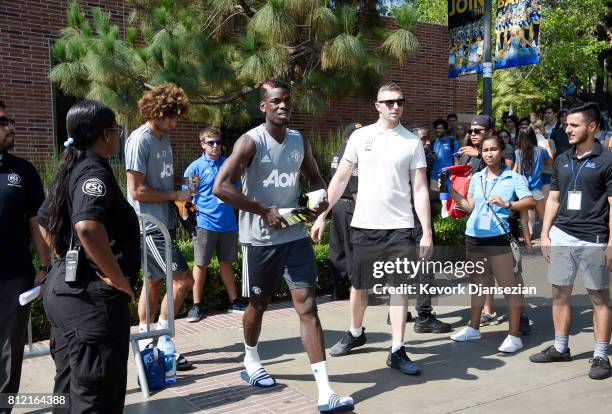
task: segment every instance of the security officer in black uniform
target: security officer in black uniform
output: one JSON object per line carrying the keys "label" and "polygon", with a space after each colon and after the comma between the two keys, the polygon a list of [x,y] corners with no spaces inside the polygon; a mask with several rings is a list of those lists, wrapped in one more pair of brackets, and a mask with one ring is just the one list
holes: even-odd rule
{"label": "security officer in black uniform", "polygon": [[[47,239],[60,259],[53,267],[47,279],[44,297],[44,307],[51,325],[51,350],[56,366],[54,393],[69,393],[70,406],[67,410],[55,407],[54,412],[122,413],[126,391],[130,322],[128,303],[134,300],[133,286],[137,279],[140,267],[139,226],[136,214],[123,195],[110,166],[105,158],[119,152],[122,129],[117,125],[113,111],[98,101],[80,101],[69,109],[66,122],[69,139],[63,144],[67,147],[61,158],[56,178],[49,194],[39,212],[39,222],[46,231]],[[75,271],[71,271],[73,260],[78,257]]]}
{"label": "security officer in black uniform", "polygon": [[[352,194],[357,193],[358,178],[357,180],[357,169],[355,169],[344,192],[339,201],[332,210],[332,216],[330,228],[329,243],[330,248],[329,253],[332,282],[331,290],[332,288],[331,300],[345,299],[348,297],[350,280],[350,272],[352,268],[352,248],[350,224],[353,216],[355,205],[355,200]],[[331,172],[333,177],[342,158],[350,135],[357,129],[363,126],[359,123],[350,123],[345,128],[343,134],[345,141],[337,151],[331,163]]]}
{"label": "security officer in black uniform", "polygon": [[[50,262],[50,254],[37,225],[36,214],[44,199],[44,193],[42,183],[38,173],[31,163],[7,152],[14,146],[15,136],[15,124],[5,111],[4,103],[0,100],[0,230],[2,234],[0,242],[0,301],[2,308],[0,315],[0,394],[18,393],[30,306],[20,306],[18,299],[20,294],[30,289],[44,278]],[[30,241],[38,255],[41,266],[35,277],[30,250]],[[0,408],[0,413],[9,413],[12,408]]]}

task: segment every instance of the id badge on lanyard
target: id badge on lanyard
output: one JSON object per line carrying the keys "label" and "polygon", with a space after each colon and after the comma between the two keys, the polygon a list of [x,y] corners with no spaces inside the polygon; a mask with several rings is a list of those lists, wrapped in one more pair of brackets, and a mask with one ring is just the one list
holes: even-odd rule
{"label": "id badge on lanyard", "polygon": [[483,230],[489,231],[491,228],[491,215],[484,213],[479,216],[478,221],[478,229]]}
{"label": "id badge on lanyard", "polygon": [[581,191],[569,191],[568,194],[567,205],[567,209],[570,210],[580,210],[581,208]]}
{"label": "id badge on lanyard", "polygon": [[581,191],[576,191],[577,180],[582,169],[588,162],[588,157],[580,167],[574,177],[574,164],[571,160],[572,174],[573,190],[568,191],[567,205],[567,209],[576,211],[581,209]]}

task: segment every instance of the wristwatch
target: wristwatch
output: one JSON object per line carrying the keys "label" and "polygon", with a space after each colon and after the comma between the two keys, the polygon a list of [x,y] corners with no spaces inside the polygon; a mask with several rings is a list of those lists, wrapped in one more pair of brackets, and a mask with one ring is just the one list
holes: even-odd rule
{"label": "wristwatch", "polygon": [[43,271],[47,273],[49,273],[52,268],[52,265],[41,265],[38,267],[38,271]]}

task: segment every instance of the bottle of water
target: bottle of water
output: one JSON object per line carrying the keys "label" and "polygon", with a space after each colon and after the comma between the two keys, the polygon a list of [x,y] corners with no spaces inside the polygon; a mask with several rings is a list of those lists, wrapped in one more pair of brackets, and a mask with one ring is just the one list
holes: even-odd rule
{"label": "bottle of water", "polygon": [[176,384],[176,351],[175,346],[170,336],[166,335],[161,342],[160,349],[164,352],[165,358],[165,385],[171,385]]}

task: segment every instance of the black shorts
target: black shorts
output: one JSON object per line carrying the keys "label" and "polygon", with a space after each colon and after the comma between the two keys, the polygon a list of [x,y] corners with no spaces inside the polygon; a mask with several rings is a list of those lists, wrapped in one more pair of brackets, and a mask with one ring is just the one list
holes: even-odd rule
{"label": "black shorts", "polygon": [[314,288],[316,284],[317,271],[314,253],[311,242],[307,237],[290,242],[276,245],[262,246],[242,245],[243,258],[242,275],[242,296],[267,297],[275,294],[280,286],[281,276],[285,279],[289,289],[308,288]]}
{"label": "black shorts", "polygon": [[465,244],[467,252],[477,253],[489,256],[497,256],[507,254],[511,254],[510,244],[508,238],[504,235],[489,237],[474,237],[465,235]]}
{"label": "black shorts", "polygon": [[417,260],[417,255],[415,235],[414,229],[364,229],[352,227],[353,257],[353,266],[351,278],[352,286],[357,289],[370,289],[377,284],[387,284],[391,286],[396,286],[413,281],[408,274],[402,273],[400,265],[400,271],[390,270],[392,266],[385,268],[385,263],[395,263],[399,260]]}
{"label": "black shorts", "polygon": [[[147,260],[147,270],[144,276],[151,277],[156,280],[160,280],[166,278],[165,243],[163,235],[159,230],[155,229],[147,231],[146,236],[147,252],[146,256],[142,254],[144,260]],[[174,231],[170,231],[171,241],[171,255],[173,276],[189,270],[188,266],[176,242]],[[141,250],[141,254],[143,250],[142,237],[140,238]],[[144,269],[144,261],[143,263],[143,271]]]}

